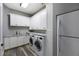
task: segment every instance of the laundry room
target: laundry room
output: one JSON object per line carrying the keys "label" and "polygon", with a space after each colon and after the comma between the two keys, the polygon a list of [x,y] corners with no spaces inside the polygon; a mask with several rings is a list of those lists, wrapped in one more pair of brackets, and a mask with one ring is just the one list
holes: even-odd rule
{"label": "laundry room", "polygon": [[[51,10],[53,13],[52,8],[52,4],[50,3],[51,4],[47,3],[2,3],[0,4],[1,10],[0,8],[1,12],[1,16],[2,20],[1,21],[0,20],[1,24],[0,26],[2,27],[1,30],[1,40],[0,40],[1,42],[0,55],[7,56],[38,56],[53,55],[53,50],[52,46],[53,48],[52,41],[53,43],[52,38],[52,32],[49,31],[52,31],[52,17],[49,15],[52,15]],[[47,20],[50,19],[49,21]],[[47,39],[50,38],[49,40]]]}
{"label": "laundry room", "polygon": [[[53,57],[54,55],[55,56],[59,59],[60,59],[59,56],[75,56],[79,56],[79,3],[68,3],[67,1],[67,3],[63,0],[66,3],[63,3],[59,0],[59,3],[51,2],[49,2],[42,0],[44,2],[36,1],[38,0],[34,1],[34,0],[32,2],[29,0],[27,0],[23,2],[19,0],[18,2],[14,2],[10,0],[9,2],[0,2],[0,56],[11,56],[11,58],[15,59],[14,56],[17,57],[21,57],[16,59],[24,59],[23,57],[27,58],[29,59],[28,56],[32,58],[31,59],[35,59],[37,57],[36,59],[50,59],[57,59]],[[51,0],[53,1],[57,1],[55,0]],[[4,58],[8,59],[7,57]],[[42,57],[44,56],[45,58]],[[52,56],[50,57],[47,56]],[[65,58],[68,59],[65,57],[63,59]],[[1,59],[3,59],[2,57]],[[31,2],[28,2],[29,1]],[[41,57],[43,58],[40,58]]]}
{"label": "laundry room", "polygon": [[1,22],[0,26],[1,30],[0,28],[0,56],[79,56],[79,45],[78,47],[79,41],[79,34],[78,36],[79,32],[79,3],[71,3],[73,4],[69,3],[0,3],[0,19],[1,17],[0,24]]}

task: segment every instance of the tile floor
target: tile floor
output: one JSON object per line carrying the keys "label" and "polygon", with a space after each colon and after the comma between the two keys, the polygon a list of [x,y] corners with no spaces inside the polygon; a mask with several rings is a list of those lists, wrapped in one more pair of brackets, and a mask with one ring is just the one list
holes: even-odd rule
{"label": "tile floor", "polygon": [[24,45],[22,46],[10,49],[4,51],[4,56],[34,56],[36,54],[32,54],[34,53],[30,51],[30,49],[26,48],[30,46],[28,45]]}

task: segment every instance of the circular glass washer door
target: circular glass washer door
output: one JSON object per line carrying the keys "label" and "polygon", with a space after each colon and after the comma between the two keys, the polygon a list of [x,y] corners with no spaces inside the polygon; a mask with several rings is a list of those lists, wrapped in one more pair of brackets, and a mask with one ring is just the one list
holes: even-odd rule
{"label": "circular glass washer door", "polygon": [[34,44],[37,50],[40,51],[42,50],[42,45],[40,41],[41,40],[36,40]]}

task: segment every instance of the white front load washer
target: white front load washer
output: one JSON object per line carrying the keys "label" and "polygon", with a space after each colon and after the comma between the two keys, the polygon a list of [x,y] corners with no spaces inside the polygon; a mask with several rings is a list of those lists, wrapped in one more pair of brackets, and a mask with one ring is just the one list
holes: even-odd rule
{"label": "white front load washer", "polygon": [[29,41],[31,42],[32,40],[32,50],[34,50],[37,55],[40,56],[44,56],[44,51],[45,45],[44,47],[45,43],[45,38],[46,36],[42,34],[38,33],[32,33],[31,38],[33,38]]}

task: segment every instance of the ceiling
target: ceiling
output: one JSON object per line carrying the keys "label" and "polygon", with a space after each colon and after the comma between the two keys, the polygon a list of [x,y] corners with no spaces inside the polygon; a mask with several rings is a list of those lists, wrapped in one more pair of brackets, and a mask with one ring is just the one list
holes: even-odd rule
{"label": "ceiling", "polygon": [[20,7],[20,3],[4,3],[4,5],[11,9],[17,10],[28,14],[31,15],[35,14],[37,12],[45,7],[45,4],[39,3],[29,3],[29,5],[25,8]]}

